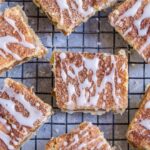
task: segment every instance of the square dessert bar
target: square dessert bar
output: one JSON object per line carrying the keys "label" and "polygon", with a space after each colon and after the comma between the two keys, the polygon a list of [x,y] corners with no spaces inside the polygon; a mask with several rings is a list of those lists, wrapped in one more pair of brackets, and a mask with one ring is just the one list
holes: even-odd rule
{"label": "square dessert bar", "polygon": [[120,55],[114,55],[103,53],[83,53],[63,52],[55,51],[52,57],[53,69],[55,77],[55,88],[54,90],[58,107],[62,110],[71,112],[75,111],[80,112],[90,112],[94,114],[101,114],[112,110],[117,113],[121,113],[124,112],[127,106],[128,102],[127,96],[128,92],[128,61],[124,51],[120,51]]}
{"label": "square dessert bar", "polygon": [[43,123],[51,116],[52,112],[51,106],[45,103],[41,100],[33,93],[32,89],[29,89],[23,85],[11,79],[7,78],[6,80],[5,78],[5,83],[3,88],[0,92],[0,149],[3,150],[18,150],[26,140],[30,138]]}
{"label": "square dessert bar", "polygon": [[149,14],[150,6],[150,1],[148,0],[127,0],[122,4],[115,10],[109,15],[109,19],[112,26],[115,27],[116,31],[118,31],[125,40],[142,56],[146,62],[150,63],[150,12]]}
{"label": "square dessert bar", "polygon": [[54,138],[48,142],[48,143],[46,146],[46,150],[60,150],[58,149],[65,150],[76,150],[74,149],[83,150],[103,150],[112,150],[111,146],[108,143],[105,139],[102,132],[101,132],[97,126],[93,125],[89,122],[82,122],[77,128],[73,129],[70,133],[61,135],[61,136]]}
{"label": "square dessert bar", "polygon": [[135,147],[138,149],[145,150],[150,150],[150,88],[149,86],[145,94],[138,110],[135,115],[135,116],[129,126],[127,133],[127,138],[129,142],[130,143]]}
{"label": "square dessert bar", "polygon": [[26,61],[32,59],[30,58],[36,57],[40,58],[46,54],[47,50],[41,43],[37,36],[31,28],[29,27],[26,15],[25,14],[20,6],[15,6],[17,7],[7,8],[4,12],[0,12],[0,73],[1,73],[10,69],[18,64],[20,64]]}
{"label": "square dessert bar", "polygon": [[84,22],[89,18],[95,14],[97,10],[101,10],[112,5],[117,1],[115,0],[74,0],[33,0],[36,5],[40,8],[42,9],[42,10],[48,17],[57,28],[62,31],[65,35],[69,35],[74,29],[77,26]]}

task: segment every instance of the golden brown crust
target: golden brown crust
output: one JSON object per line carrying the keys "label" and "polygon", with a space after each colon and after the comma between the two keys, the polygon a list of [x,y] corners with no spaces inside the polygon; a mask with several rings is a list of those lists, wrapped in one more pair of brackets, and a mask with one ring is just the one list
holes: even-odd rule
{"label": "golden brown crust", "polygon": [[147,13],[150,8],[150,1],[148,0],[127,0],[124,2],[118,7],[109,15],[109,19],[112,26],[115,27],[116,31],[120,33],[123,38],[143,57],[145,61],[149,63],[150,61],[150,45],[149,43],[150,39],[149,32],[150,26],[149,21],[150,23],[150,17],[149,13]]}
{"label": "golden brown crust", "polygon": [[[59,4],[58,2],[60,1],[56,0],[33,0],[36,5],[40,8],[42,9],[42,10],[48,17],[54,25],[66,35],[68,35],[73,31],[75,27],[86,21],[87,21],[88,18],[94,15],[97,10],[101,10],[106,8],[113,4],[117,0],[112,0],[110,3],[109,0],[98,1],[98,0],[84,0],[79,1],[71,0],[62,0],[64,1]],[[100,4],[103,3],[102,5]]]}
{"label": "golden brown crust", "polygon": [[63,150],[81,149],[85,149],[88,150],[92,149],[97,150],[112,150],[112,149],[108,143],[105,139],[102,132],[101,132],[97,126],[95,126],[88,122],[82,122],[77,128],[73,129],[70,133],[66,134],[64,134],[56,138],[54,138],[48,142],[46,146],[46,150],[59,150],[60,148]]}
{"label": "golden brown crust", "polygon": [[[47,50],[42,44],[33,30],[29,27],[27,18],[25,14],[20,6],[16,6],[16,7],[9,8],[4,11],[0,17],[0,29],[1,27],[0,34],[0,40],[5,41],[0,43],[0,73],[12,68],[17,65],[22,63],[35,57],[41,58],[42,57],[46,54]],[[11,42],[12,40],[12,44]]]}
{"label": "golden brown crust", "polygon": [[112,6],[118,1],[116,0],[95,0],[95,8],[98,10],[102,10]]}
{"label": "golden brown crust", "polygon": [[[107,112],[112,110],[117,113],[123,113],[127,106],[128,76],[128,70],[127,57],[123,55],[113,55],[102,53],[98,53],[94,54],[90,53],[80,53],[66,52],[68,53],[54,51],[53,56],[54,69],[55,81],[55,89],[56,99],[58,107],[64,111],[74,112],[75,111],[91,112],[92,113],[99,114],[99,112]],[[82,95],[81,91],[85,91],[85,95]]]}
{"label": "golden brown crust", "polygon": [[139,149],[140,150],[140,149],[149,150],[150,148],[150,130],[146,127],[150,125],[148,125],[144,123],[146,119],[146,123],[150,118],[150,109],[146,107],[148,107],[148,105],[149,101],[150,103],[150,87],[149,87],[146,92],[144,96],[143,97],[138,110],[135,115],[135,116],[130,124],[126,135],[129,142],[131,144],[135,147]]}
{"label": "golden brown crust", "polygon": [[45,103],[36,96],[31,89],[29,89],[20,83],[14,81],[14,80],[7,78],[5,81],[4,87],[2,91],[0,91],[0,140],[0,144],[2,148],[2,150],[7,150],[9,149],[14,150],[19,149],[26,140],[30,138],[37,129],[50,117],[52,113],[52,107]]}

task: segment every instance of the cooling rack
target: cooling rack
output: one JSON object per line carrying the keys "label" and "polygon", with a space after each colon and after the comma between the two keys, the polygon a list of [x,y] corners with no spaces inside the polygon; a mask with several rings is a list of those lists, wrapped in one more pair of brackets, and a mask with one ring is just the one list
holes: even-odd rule
{"label": "cooling rack", "polygon": [[[129,45],[115,32],[113,28],[109,25],[107,17],[111,9],[104,12],[100,12],[76,29],[70,36],[66,37],[61,33],[53,26],[49,22],[46,16],[43,15],[39,10],[32,2],[32,0],[6,0],[9,6],[17,4],[22,5],[26,13],[29,18],[29,23],[41,39],[43,43],[49,50],[48,55],[43,59],[35,59],[31,61],[19,66],[4,74],[0,78],[0,83],[3,83],[4,78],[9,77],[18,80],[22,82],[28,86],[33,86],[36,94],[48,103],[52,105],[55,113],[41,128],[36,135],[31,138],[20,150],[44,150],[45,145],[51,137],[55,137],[61,134],[66,133],[77,125],[83,121],[90,121],[94,124],[100,127],[100,129],[104,132],[106,137],[110,144],[117,147],[117,149],[125,150],[129,150],[131,149],[129,145],[126,140],[125,134],[130,121],[132,118],[138,106],[139,101],[141,96],[144,92],[146,84],[150,82],[150,73],[148,70],[150,69],[150,65],[145,64],[142,59],[136,52],[131,49]],[[118,49],[122,49],[122,48],[126,50],[129,62],[129,103],[128,107],[126,111],[123,115],[115,115],[111,113],[108,113],[102,116],[92,116],[89,114],[77,113],[73,114],[63,113],[58,109],[55,103],[55,99],[49,95],[54,85],[54,78],[49,63],[49,59],[53,50],[56,49],[75,51],[81,51],[100,52],[98,51],[108,52],[116,54]]]}

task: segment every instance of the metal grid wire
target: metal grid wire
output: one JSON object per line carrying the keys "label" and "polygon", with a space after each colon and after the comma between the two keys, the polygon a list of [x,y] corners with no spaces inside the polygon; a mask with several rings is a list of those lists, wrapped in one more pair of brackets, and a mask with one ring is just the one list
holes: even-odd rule
{"label": "metal grid wire", "polygon": [[[107,10],[106,12],[100,12],[93,17],[89,19],[87,23],[84,24],[79,27],[68,37],[66,37],[61,33],[53,26],[49,22],[46,16],[40,13],[39,9],[33,4],[31,0],[7,0],[9,6],[13,5],[18,4],[22,5],[26,13],[29,18],[29,23],[39,36],[44,44],[49,50],[49,54],[43,59],[35,59],[22,65],[18,66],[0,77],[1,84],[4,78],[9,77],[18,80],[22,82],[28,86],[34,86],[34,89],[37,95],[48,103],[52,105],[55,113],[48,122],[44,124],[40,130],[38,131],[37,135],[32,137],[21,149],[24,150],[44,150],[46,144],[51,137],[54,137],[67,132],[83,121],[90,121],[96,125],[100,127],[110,144],[117,147],[117,149],[127,150],[131,149],[129,145],[126,140],[125,135],[128,125],[138,106],[139,101],[142,94],[144,94],[145,85],[149,82],[150,78],[150,74],[148,71],[150,68],[150,66],[144,63],[142,59],[137,54],[135,51],[130,51],[131,49],[114,30],[109,24],[107,17],[111,10]],[[54,86],[54,78],[51,72],[51,68],[49,64],[49,59],[52,52],[55,48],[63,50],[81,51],[100,52],[98,51],[108,52],[116,54],[117,53],[116,49],[125,48],[128,56],[129,62],[129,105],[126,111],[123,115],[115,115],[111,113],[108,113],[102,116],[93,116],[89,114],[77,113],[73,114],[63,113],[58,109],[55,103],[55,100],[50,96],[50,92]]]}

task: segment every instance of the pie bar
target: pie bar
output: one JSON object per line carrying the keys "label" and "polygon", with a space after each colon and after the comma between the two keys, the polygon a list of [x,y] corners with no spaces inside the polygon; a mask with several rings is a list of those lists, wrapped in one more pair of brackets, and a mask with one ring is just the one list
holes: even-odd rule
{"label": "pie bar", "polygon": [[48,17],[57,28],[62,31],[65,35],[69,35],[74,29],[77,26],[84,22],[89,18],[95,14],[97,10],[101,10],[112,5],[117,1],[115,0],[74,0],[33,0],[36,5],[40,8],[42,9],[42,10]]}
{"label": "pie bar", "polygon": [[15,7],[14,7],[6,9],[5,10],[4,12],[0,13],[0,73],[4,72],[18,64],[20,64],[34,57],[38,57],[39,58],[43,56],[47,51],[47,50],[41,43],[38,38],[33,31],[29,26],[27,20],[27,18],[21,7],[17,6]]}
{"label": "pie bar", "polygon": [[112,110],[117,113],[123,113],[127,106],[128,82],[128,69],[127,58],[124,51],[120,51],[120,55],[114,55],[102,53],[83,53],[63,52],[55,51],[52,57],[53,69],[55,77],[55,88],[54,90],[58,107],[62,110],[65,111],[71,112],[75,111],[80,112],[89,112],[95,114],[101,114]]}
{"label": "pie bar", "polygon": [[149,86],[146,92],[140,105],[140,107],[138,111],[136,112],[135,116],[130,125],[127,132],[127,138],[130,143],[134,146],[139,149],[148,150],[150,149],[150,88]]}
{"label": "pie bar", "polygon": [[52,113],[51,107],[47,104],[46,104],[35,95],[32,91],[32,89],[28,89],[23,85],[11,79],[7,78],[6,80],[5,78],[5,83],[3,88],[0,92],[0,149],[3,150],[15,150],[19,149],[26,140],[30,138],[37,129],[49,118]]}
{"label": "pie bar", "polygon": [[112,150],[112,149],[108,143],[105,139],[102,132],[101,132],[97,126],[93,125],[89,122],[82,122],[77,128],[73,129],[70,133],[61,135],[61,136],[54,138],[48,142],[48,143],[46,146],[46,150],[72,150],[76,149],[81,150],[93,150],[91,149],[98,150]]}
{"label": "pie bar", "polygon": [[112,149],[108,143],[105,139],[102,132],[101,132],[97,126],[93,125],[89,122],[82,122],[77,128],[73,129],[70,133],[61,135],[61,136],[54,138],[48,142],[48,143],[46,146],[46,150],[72,150],[76,149],[81,150],[93,150],[91,149],[98,150],[112,150]]}
{"label": "pie bar", "polygon": [[150,6],[150,1],[148,0],[127,0],[122,4],[115,10],[109,15],[109,19],[111,24],[122,36],[136,51],[143,57],[146,62],[150,63],[150,12],[149,14]]}

